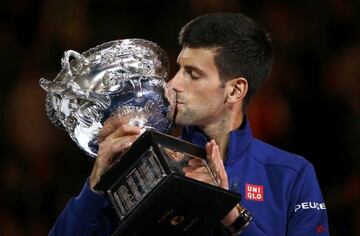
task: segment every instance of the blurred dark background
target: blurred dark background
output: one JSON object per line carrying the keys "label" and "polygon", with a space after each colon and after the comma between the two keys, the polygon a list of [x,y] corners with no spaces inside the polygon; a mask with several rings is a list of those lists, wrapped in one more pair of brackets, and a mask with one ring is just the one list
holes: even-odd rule
{"label": "blurred dark background", "polygon": [[232,0],[147,0],[98,1],[92,0],[7,0],[1,2],[0,15],[0,64],[1,68],[0,107],[1,156],[0,161],[0,235],[46,235],[58,215],[71,197],[78,194],[92,167],[93,160],[82,153],[64,131],[55,128],[47,118],[44,106],[45,93],[37,83],[41,77],[52,80],[60,70],[60,59],[65,50],[72,49],[81,52],[110,40],[135,37],[149,39],[161,45],[170,56],[172,76],[176,70],[176,57],[180,49],[177,43],[177,34],[182,25],[194,17],[204,13],[224,11],[241,12],[253,18],[264,26],[272,35],[276,52],[275,63],[270,77],[254,98],[248,112],[255,136],[272,144],[304,156],[314,164],[327,206],[331,235],[360,235],[360,178],[359,169],[360,145],[360,1],[342,0],[263,1],[255,0],[240,1]]}

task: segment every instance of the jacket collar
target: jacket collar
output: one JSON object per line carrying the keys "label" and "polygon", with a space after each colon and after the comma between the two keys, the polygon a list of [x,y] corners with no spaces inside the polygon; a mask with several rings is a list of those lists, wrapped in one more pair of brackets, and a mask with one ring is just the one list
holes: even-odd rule
{"label": "jacket collar", "polygon": [[[241,154],[246,150],[253,138],[250,125],[245,115],[243,122],[240,128],[236,130],[231,131],[229,134],[229,140],[227,156],[225,163],[229,164],[236,160],[241,158]],[[182,128],[181,138],[192,143],[200,146],[204,148],[206,144],[210,139],[196,126],[190,126]]]}

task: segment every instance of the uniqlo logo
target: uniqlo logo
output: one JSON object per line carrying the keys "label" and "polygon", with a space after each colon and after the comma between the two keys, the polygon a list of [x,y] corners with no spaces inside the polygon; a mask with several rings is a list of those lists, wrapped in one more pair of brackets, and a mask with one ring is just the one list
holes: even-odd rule
{"label": "uniqlo logo", "polygon": [[260,185],[246,184],[246,197],[244,197],[248,200],[259,201],[263,201],[264,199],[264,186],[262,185]]}

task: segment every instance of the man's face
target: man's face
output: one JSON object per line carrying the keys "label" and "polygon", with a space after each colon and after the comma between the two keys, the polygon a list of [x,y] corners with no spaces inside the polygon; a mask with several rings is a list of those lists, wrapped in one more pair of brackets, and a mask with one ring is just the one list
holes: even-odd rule
{"label": "man's face", "polygon": [[214,57],[216,53],[214,49],[196,48],[190,48],[184,47],[178,57],[177,62],[179,66],[179,70],[169,83],[170,87],[176,91],[176,107],[177,113],[175,119],[176,124],[184,126],[193,125],[204,126],[218,122],[221,118],[225,108],[225,100],[226,96],[224,87],[219,78],[219,73],[214,61]]}

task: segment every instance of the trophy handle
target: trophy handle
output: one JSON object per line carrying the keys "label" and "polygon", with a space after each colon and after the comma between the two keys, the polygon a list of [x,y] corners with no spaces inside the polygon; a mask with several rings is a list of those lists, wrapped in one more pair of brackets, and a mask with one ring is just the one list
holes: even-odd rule
{"label": "trophy handle", "polygon": [[[89,61],[82,55],[76,51],[72,50],[69,50],[65,51],[63,56],[61,60],[61,64],[63,69],[67,71],[72,77],[74,72],[75,75],[76,74],[81,71],[84,66],[89,65]],[[70,58],[72,57],[76,60],[75,63],[70,64]]]}

